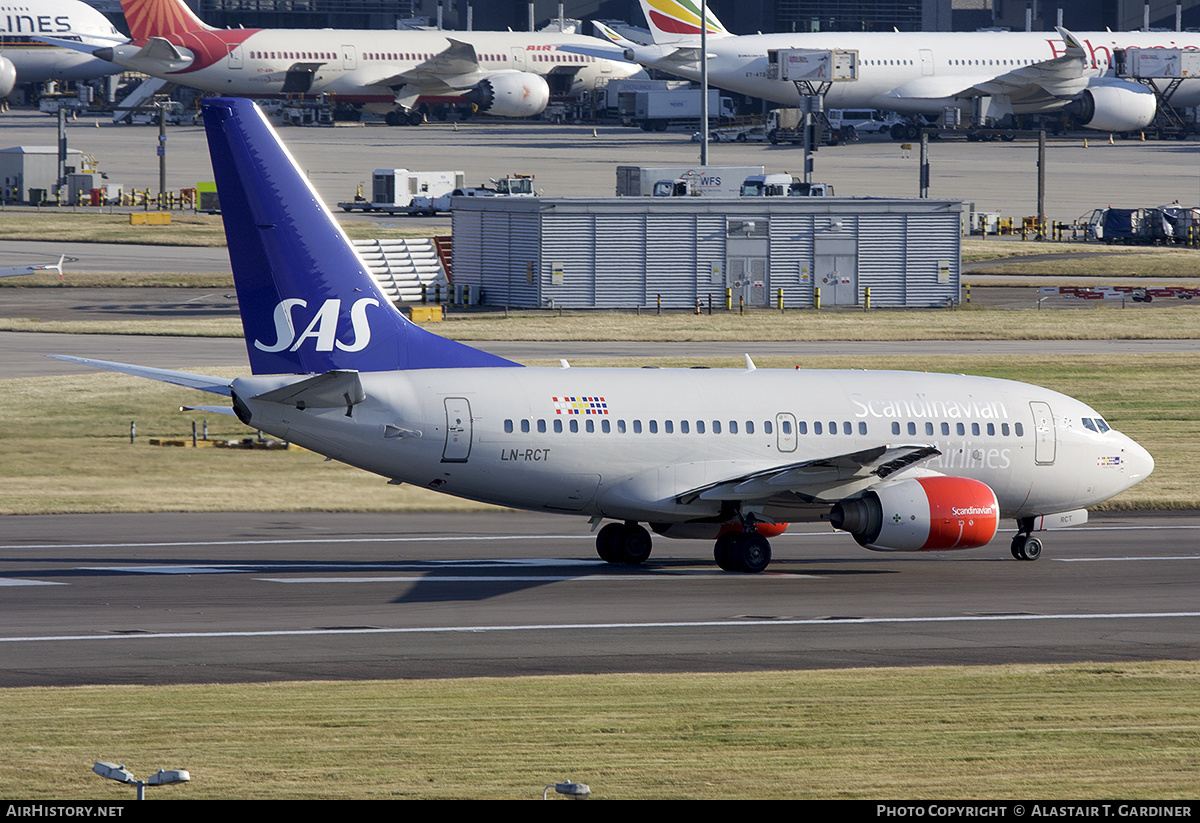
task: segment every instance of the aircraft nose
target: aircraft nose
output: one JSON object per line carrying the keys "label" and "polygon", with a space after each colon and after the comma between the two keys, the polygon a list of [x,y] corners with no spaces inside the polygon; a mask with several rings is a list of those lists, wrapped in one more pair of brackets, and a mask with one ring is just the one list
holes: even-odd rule
{"label": "aircraft nose", "polygon": [[1135,441],[1123,435],[1126,441],[1122,450],[1124,459],[1128,462],[1129,468],[1126,474],[1130,486],[1143,480],[1151,474],[1154,468],[1154,460],[1148,451]]}

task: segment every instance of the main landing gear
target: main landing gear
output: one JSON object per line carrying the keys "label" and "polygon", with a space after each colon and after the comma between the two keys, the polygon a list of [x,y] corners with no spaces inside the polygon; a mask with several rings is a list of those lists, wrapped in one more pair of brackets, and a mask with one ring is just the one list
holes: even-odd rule
{"label": "main landing gear", "polygon": [[1042,554],[1043,546],[1040,539],[1032,536],[1032,529],[1033,525],[1032,518],[1023,518],[1018,520],[1018,532],[1013,538],[1010,549],[1013,559],[1028,561],[1036,561]]}
{"label": "main landing gear", "polygon": [[[723,570],[752,573],[764,571],[770,563],[772,555],[770,544],[767,538],[756,531],[738,528],[723,532],[717,538],[714,549],[714,557],[718,566]],[[610,523],[602,528],[597,535],[596,546],[599,557],[608,563],[634,565],[642,563],[651,555],[652,539],[648,530],[633,521],[622,523]]]}
{"label": "main landing gear", "polygon": [[611,523],[603,527],[597,535],[596,543],[599,556],[606,562],[634,565],[644,562],[650,555],[652,547],[652,538],[646,529],[635,522],[631,521],[624,523]]}
{"label": "main landing gear", "polygon": [[714,547],[714,557],[718,566],[725,571],[738,571],[750,573],[763,572],[769,564],[772,557],[770,543],[766,538],[754,531],[726,531],[718,537]]}

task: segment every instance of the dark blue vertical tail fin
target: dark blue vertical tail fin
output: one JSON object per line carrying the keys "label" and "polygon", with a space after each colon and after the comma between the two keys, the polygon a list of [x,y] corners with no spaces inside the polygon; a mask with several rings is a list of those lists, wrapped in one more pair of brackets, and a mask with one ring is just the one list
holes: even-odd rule
{"label": "dark blue vertical tail fin", "polygon": [[321,373],[333,370],[382,371],[408,369],[513,366],[520,365],[438,336],[417,327],[401,315],[374,282],[358,254],[258,108],[248,100],[215,98],[201,102],[251,367],[254,374]]}

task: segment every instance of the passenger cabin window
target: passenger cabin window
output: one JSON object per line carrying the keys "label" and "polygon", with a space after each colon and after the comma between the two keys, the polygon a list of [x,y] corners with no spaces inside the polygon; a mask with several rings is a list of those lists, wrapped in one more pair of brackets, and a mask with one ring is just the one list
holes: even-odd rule
{"label": "passenger cabin window", "polygon": [[504,422],[504,431],[507,433],[511,433],[514,431],[513,422],[511,419],[506,419]]}

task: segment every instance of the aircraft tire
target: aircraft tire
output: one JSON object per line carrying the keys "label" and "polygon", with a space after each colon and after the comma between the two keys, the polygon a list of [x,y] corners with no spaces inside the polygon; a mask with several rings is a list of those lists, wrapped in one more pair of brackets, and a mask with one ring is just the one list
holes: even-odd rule
{"label": "aircraft tire", "polygon": [[1017,560],[1021,560],[1026,536],[1021,534],[1016,534],[1013,539],[1010,546],[1010,552],[1013,558]]}
{"label": "aircraft tire", "polygon": [[1022,559],[1028,561],[1035,561],[1039,559],[1042,553],[1043,548],[1042,543],[1038,538],[1030,536],[1026,540],[1023,548]]}
{"label": "aircraft tire", "polygon": [[622,562],[618,547],[624,527],[621,523],[609,523],[601,529],[597,535],[596,542],[597,552],[601,559],[609,563],[615,563]]}
{"label": "aircraft tire", "polygon": [[714,546],[714,558],[719,568],[725,571],[738,571],[738,567],[731,555],[734,546],[741,535],[737,532],[725,532],[718,537]]}
{"label": "aircraft tire", "polygon": [[623,527],[616,543],[617,550],[620,562],[631,565],[641,564],[650,556],[652,548],[652,539],[648,531],[643,527],[635,523],[628,523]]}
{"label": "aircraft tire", "polygon": [[401,116],[400,112],[394,110],[392,111],[388,111],[385,115],[385,124],[391,127],[399,126],[401,123]]}
{"label": "aircraft tire", "polygon": [[741,572],[758,573],[764,571],[769,565],[771,558],[771,548],[768,540],[757,533],[745,533],[734,545],[731,554]]}
{"label": "aircraft tire", "polygon": [[1012,556],[1016,559],[1024,561],[1035,561],[1040,558],[1043,548],[1042,542],[1037,538],[1030,535],[1019,535],[1013,538],[1011,549]]}

